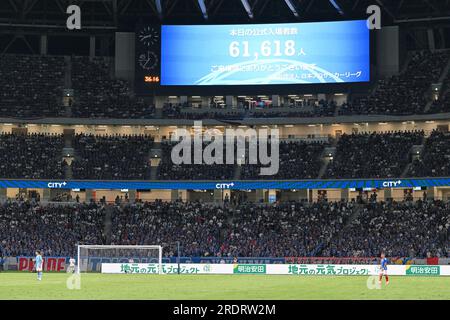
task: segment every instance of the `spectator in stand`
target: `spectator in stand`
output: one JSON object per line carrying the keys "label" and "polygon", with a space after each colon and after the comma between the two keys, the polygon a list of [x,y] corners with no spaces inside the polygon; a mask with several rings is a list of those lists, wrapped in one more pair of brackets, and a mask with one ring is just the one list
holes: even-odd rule
{"label": "spectator in stand", "polygon": [[[173,164],[171,157],[171,152],[173,144],[169,142],[162,142],[161,147],[163,154],[158,170],[159,179],[164,180],[225,180],[233,179],[235,171],[235,166],[226,164],[215,165],[197,164]],[[192,146],[191,151],[191,159],[193,159],[194,148]],[[202,145],[205,147],[206,143]]]}
{"label": "spectator in stand", "polygon": [[120,180],[141,180],[150,178],[150,170],[149,155],[153,145],[153,138],[144,135],[116,136],[99,136],[79,134],[74,137],[74,146],[76,153],[75,159],[72,163],[72,170],[74,179]]}
{"label": "spectator in stand", "polygon": [[286,180],[293,179],[317,179],[322,164],[321,157],[325,144],[319,142],[315,143],[299,142],[285,142],[281,141],[279,147],[279,170],[277,174],[273,176],[261,176],[260,171],[261,165],[253,165],[247,164],[242,167],[241,179],[245,180],[260,179],[282,179]]}
{"label": "spectator in stand", "polygon": [[[423,51],[411,53],[405,70],[399,74],[379,80],[374,91],[366,96],[357,98],[337,108],[336,102],[323,100],[315,101],[311,105],[267,106],[263,108],[246,109],[242,107],[237,109],[218,108],[217,103],[213,101],[207,106],[195,108],[188,104],[165,104],[161,114],[156,115],[155,106],[144,99],[136,97],[127,81],[113,78],[112,73],[112,59],[105,57],[72,57],[66,62],[64,57],[29,55],[2,55],[0,62],[0,117],[16,117],[20,118],[43,117],[61,117],[139,119],[147,119],[157,117],[194,120],[207,118],[220,119],[228,119],[290,117],[333,117],[338,109],[340,115],[353,115],[358,114],[369,115],[378,114],[405,115],[446,112],[450,111],[450,88],[448,76],[442,88],[442,95],[426,110],[428,102],[427,94],[431,84],[438,81],[450,57],[450,50],[441,50],[434,52]],[[74,91],[74,97],[68,101],[69,106],[67,110],[62,104],[65,73],[70,63],[72,87]]]}
{"label": "spectator in stand", "polygon": [[60,205],[51,205],[43,206],[26,202],[12,202],[8,201],[0,206],[0,244],[3,249],[3,255],[8,256],[33,255],[35,248],[42,248],[44,256],[69,256],[75,254],[77,244],[103,244],[103,223],[104,209],[96,204]]}
{"label": "spectator in stand", "polygon": [[70,256],[76,253],[76,244],[103,244],[108,237],[113,245],[127,245],[162,244],[166,256],[175,256],[177,252],[176,242],[181,241],[183,256],[245,257],[374,257],[382,250],[392,257],[426,257],[428,252],[445,258],[449,254],[450,204],[443,201],[375,203],[361,204],[355,217],[354,202],[330,202],[322,201],[318,203],[290,202],[279,204],[257,204],[245,203],[240,205],[223,207],[199,202],[177,202],[128,203],[111,206],[111,235],[104,234],[105,205],[92,203],[88,204],[52,205],[43,206],[21,201],[9,201],[0,206],[0,242],[4,256],[32,255],[35,247],[43,248],[45,256],[57,255]]}
{"label": "spectator in stand", "polygon": [[449,160],[450,156],[450,134],[447,132],[433,131],[429,138],[427,139],[422,153],[419,159],[414,160],[408,174],[411,177],[445,177],[450,176],[450,164]]}
{"label": "spectator in stand", "polygon": [[62,179],[64,176],[64,172],[66,164],[62,159],[62,151],[64,142],[61,135],[33,134],[28,135],[22,134],[8,134],[2,133],[0,136],[0,178],[7,178],[34,179]]}
{"label": "spectator in stand", "polygon": [[441,87],[440,93],[441,91],[441,93],[437,100],[434,100],[428,111],[428,113],[432,114],[437,113],[446,113],[450,112],[450,71],[449,71]]}
{"label": "spectator in stand", "polygon": [[431,84],[437,81],[442,73],[450,57],[450,51],[438,51],[434,52],[422,51],[413,54],[405,71],[397,75],[384,79],[379,80],[373,93],[365,97],[356,99],[351,103],[345,105],[340,110],[340,115],[368,114],[366,115],[377,114],[407,115],[424,113],[427,102],[425,94],[429,89]]}
{"label": "spectator in stand", "polygon": [[332,256],[360,256],[364,257],[375,256],[384,250],[389,257],[426,257],[428,251],[432,251],[435,256],[448,256],[449,245],[450,217],[449,213],[450,207],[448,202],[437,201],[421,202],[407,202],[375,203],[366,206],[356,219],[352,221],[346,231],[331,240],[328,245],[327,252]]}
{"label": "spectator in stand", "polygon": [[64,81],[64,57],[20,55],[7,55],[0,56],[0,117],[28,118],[45,117],[58,117],[64,115],[64,108],[62,105],[62,92]]}
{"label": "spectator in stand", "polygon": [[130,84],[123,80],[117,79],[113,79],[110,72],[111,68],[110,64],[106,58],[96,57],[91,59],[88,57],[72,57],[72,81],[75,92],[75,100],[72,109],[72,117],[89,118],[153,118],[155,110],[153,106],[145,103],[143,99],[136,98],[130,89]]}
{"label": "spectator in stand", "polygon": [[[403,174],[412,158],[411,150],[413,145],[423,144],[424,133],[420,131],[404,132],[345,134],[338,141],[334,157],[324,172],[323,178],[331,179],[358,178],[398,178]],[[306,142],[281,140],[279,150],[279,172],[273,176],[260,176],[261,165],[248,164],[248,156],[240,171],[236,164],[208,165],[184,164],[174,165],[171,158],[172,143],[161,142],[162,158],[155,175],[162,180],[245,180],[268,179],[276,180],[305,179],[317,179],[323,164],[321,158],[327,143],[321,142]],[[75,158],[71,165],[73,179],[119,180],[142,180],[151,178],[150,154],[154,144],[152,137],[143,135],[118,135],[100,136],[79,134],[74,137],[73,146],[75,150]],[[0,178],[51,179],[64,179],[67,164],[62,158],[64,139],[59,135],[37,134],[4,134],[0,134]],[[434,131],[425,143],[425,147],[419,159],[414,160],[408,171],[408,176],[421,177],[450,176],[450,168],[446,159],[450,156],[450,138],[447,133]],[[69,196],[60,194],[57,198],[62,201]]]}
{"label": "spectator in stand", "polygon": [[381,178],[400,177],[410,160],[410,151],[413,145],[421,145],[424,133],[420,131],[412,132],[390,132],[381,134],[377,133],[370,133],[343,135],[338,141],[334,158],[330,163],[325,174],[325,178]]}

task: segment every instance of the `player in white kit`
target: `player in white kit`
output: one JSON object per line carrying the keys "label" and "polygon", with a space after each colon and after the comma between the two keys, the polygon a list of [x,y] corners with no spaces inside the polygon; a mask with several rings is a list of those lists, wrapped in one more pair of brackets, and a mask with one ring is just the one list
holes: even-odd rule
{"label": "player in white kit", "polygon": [[69,265],[67,269],[67,272],[70,273],[74,273],[75,271],[75,264],[76,262],[74,258],[72,256],[69,260]]}

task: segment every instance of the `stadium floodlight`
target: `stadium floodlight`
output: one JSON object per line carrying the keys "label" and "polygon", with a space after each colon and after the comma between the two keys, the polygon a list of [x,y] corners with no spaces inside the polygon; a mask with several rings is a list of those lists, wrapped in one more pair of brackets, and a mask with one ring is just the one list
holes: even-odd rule
{"label": "stadium floodlight", "polygon": [[162,246],[158,245],[78,245],[77,250],[77,273],[86,272],[101,272],[101,264],[104,262],[115,262],[120,263],[133,261],[133,263],[153,263],[158,264],[158,270],[159,274],[163,274],[162,263]]}
{"label": "stadium floodlight", "polygon": [[335,0],[329,0],[329,1],[333,6],[339,13],[339,14],[344,15],[344,12],[339,5]]}
{"label": "stadium floodlight", "polygon": [[285,0],[285,1],[287,5],[290,9],[294,15],[294,16],[298,18],[299,16],[299,14],[295,6],[292,2],[291,0]]}
{"label": "stadium floodlight", "polygon": [[206,7],[204,0],[198,0],[198,3],[202,12],[203,16],[206,19],[204,20],[208,19],[208,15]]}
{"label": "stadium floodlight", "polygon": [[248,14],[249,18],[253,19],[254,17],[252,9],[248,1],[249,0],[241,0],[241,2],[245,9]]}

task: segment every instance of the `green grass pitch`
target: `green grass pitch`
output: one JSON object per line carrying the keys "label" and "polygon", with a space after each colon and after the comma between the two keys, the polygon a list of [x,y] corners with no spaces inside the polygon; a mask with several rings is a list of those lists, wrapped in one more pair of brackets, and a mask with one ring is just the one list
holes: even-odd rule
{"label": "green grass pitch", "polygon": [[450,299],[450,277],[391,277],[389,286],[383,285],[380,290],[369,290],[366,283],[368,277],[336,277],[265,275],[131,275],[81,274],[81,290],[67,290],[66,282],[69,275],[62,273],[44,273],[43,280],[38,282],[34,273],[5,272],[0,274],[0,300],[27,299],[156,299],[165,300],[188,299],[202,300],[211,299],[240,299],[247,300],[281,299],[292,300],[315,299],[321,300],[338,299],[350,299],[354,300],[367,299]]}

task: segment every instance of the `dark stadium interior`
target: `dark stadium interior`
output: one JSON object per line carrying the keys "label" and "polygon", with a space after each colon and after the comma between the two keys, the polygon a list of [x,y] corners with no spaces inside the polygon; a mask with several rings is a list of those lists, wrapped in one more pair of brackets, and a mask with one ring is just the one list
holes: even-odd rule
{"label": "dark stadium interior", "polygon": [[[311,0],[293,1],[303,8],[297,18],[283,0],[252,0],[254,17],[250,18],[240,0],[205,0],[209,19],[204,18],[197,1],[164,0],[161,13],[153,1],[128,0],[83,2],[83,28],[72,32],[65,28],[67,15],[59,0],[25,1],[1,0],[0,5],[0,257],[31,257],[39,247],[47,257],[76,257],[78,244],[113,245],[162,245],[165,258],[178,256],[176,241],[180,242],[183,257],[266,257],[270,258],[299,257],[374,258],[385,252],[388,257],[416,259],[426,264],[427,258],[438,258],[450,265],[450,44],[450,2],[433,0],[397,1],[375,1],[381,6],[383,27],[394,28],[381,35],[381,30],[370,31],[370,81],[362,83],[295,85],[169,86],[147,83],[138,75],[138,39],[135,33],[146,25],[203,25],[357,20],[367,18],[366,9],[373,1],[340,1],[343,13],[339,13],[328,1]],[[205,129],[277,129],[280,133],[278,173],[271,176],[259,175],[263,165],[250,163],[248,154],[234,164],[174,164],[171,155],[176,129],[184,129],[193,134],[195,120],[201,120]],[[268,187],[258,189],[150,188],[41,188],[37,181],[49,184],[94,181],[100,183],[142,182],[231,183],[239,181],[267,183]],[[270,188],[272,182],[322,183],[323,188]],[[390,52],[382,46],[396,42],[396,59],[386,59]],[[357,187],[329,187],[333,181],[364,184]],[[409,183],[416,178],[427,185],[396,187],[396,181]],[[369,185],[374,180],[390,183],[378,189]],[[384,60],[397,60],[393,67]],[[131,60],[122,64],[119,56]],[[23,188],[22,180],[30,184]]]}

